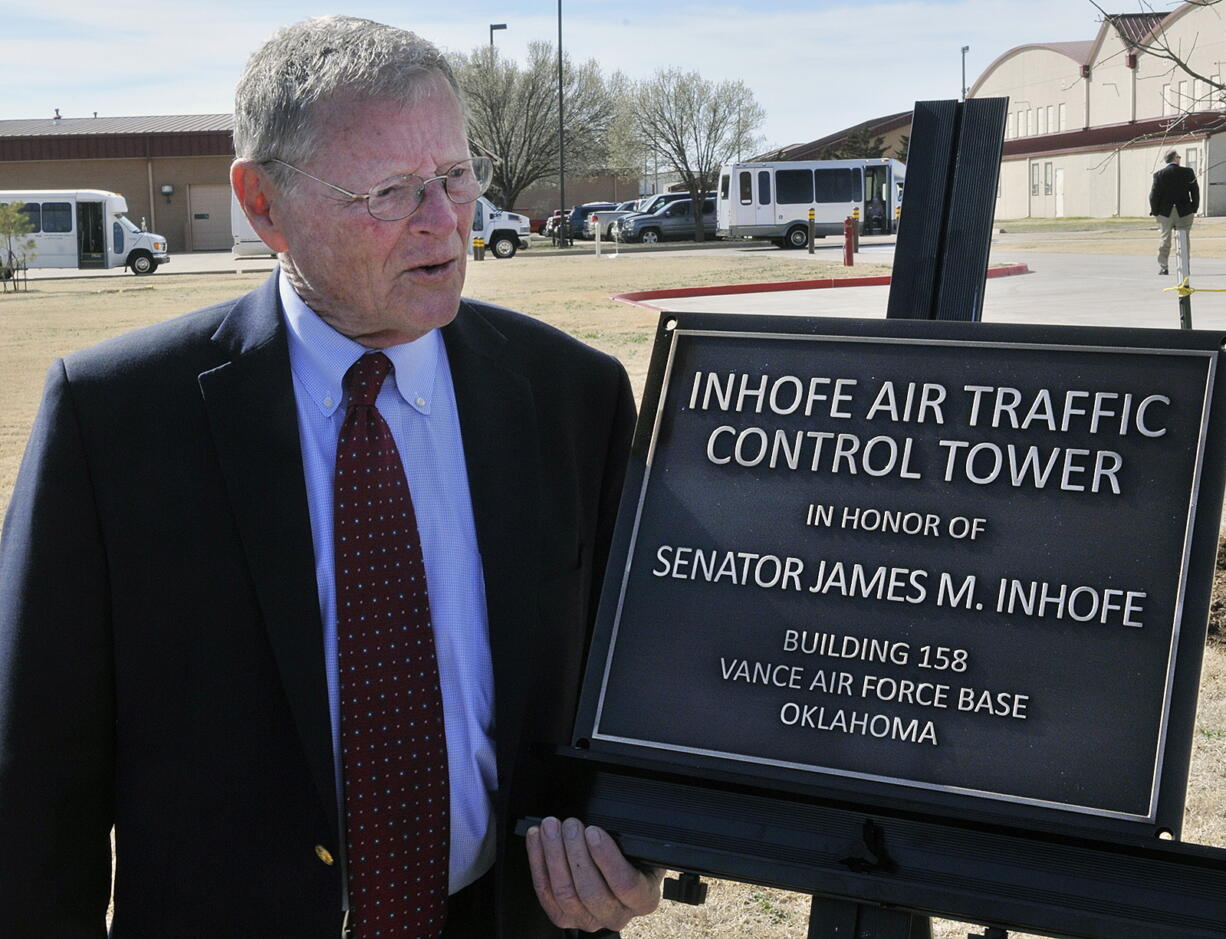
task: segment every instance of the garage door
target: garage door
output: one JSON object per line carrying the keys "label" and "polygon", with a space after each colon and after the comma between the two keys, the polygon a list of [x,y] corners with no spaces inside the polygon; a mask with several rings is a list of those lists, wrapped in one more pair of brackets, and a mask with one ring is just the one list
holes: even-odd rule
{"label": "garage door", "polygon": [[223,250],[232,247],[232,237],[230,223],[230,189],[228,185],[198,184],[189,186],[189,205],[191,217],[191,250]]}

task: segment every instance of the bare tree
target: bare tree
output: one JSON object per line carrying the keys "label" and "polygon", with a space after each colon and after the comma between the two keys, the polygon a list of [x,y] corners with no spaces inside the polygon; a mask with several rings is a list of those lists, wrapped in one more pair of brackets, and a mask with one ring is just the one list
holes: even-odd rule
{"label": "bare tree", "polygon": [[[1211,76],[1199,73],[1190,63],[1198,37],[1193,39],[1191,47],[1185,48],[1181,42],[1173,42],[1166,32],[1165,27],[1160,25],[1149,39],[1143,42],[1130,43],[1136,50],[1171,63],[1171,73],[1182,72],[1195,81],[1203,82],[1206,87],[1214,91],[1217,105],[1221,105],[1226,98],[1226,86],[1221,75]],[[1159,11],[1147,0],[1139,0],[1138,7],[1142,13],[1164,16],[1168,11]],[[1186,0],[1188,5],[1202,7],[1218,6],[1224,0]],[[1111,21],[1114,15],[1107,12],[1097,0],[1089,0],[1090,4],[1100,13],[1104,20]],[[1202,111],[1206,102],[1193,102],[1193,108],[1186,108],[1182,99],[1178,104],[1179,111],[1186,113],[1199,105]]]}
{"label": "bare tree", "polygon": [[[526,67],[502,56],[496,48],[480,47],[471,53],[451,55],[451,63],[464,94],[468,110],[468,130],[474,145],[497,158],[490,198],[511,209],[524,190],[538,181],[557,177],[559,170],[558,79],[556,50],[547,42],[532,42],[529,47]],[[563,80],[566,172],[580,174],[605,165],[608,153],[607,134],[615,112],[613,89],[621,77],[606,80],[594,59],[577,66],[563,54]]]}
{"label": "bare tree", "polygon": [[[1130,51],[1147,54],[1170,63],[1167,73],[1173,76],[1182,73],[1209,90],[1208,101],[1193,95],[1191,101],[1185,100],[1181,94],[1176,101],[1169,102],[1175,111],[1159,136],[1151,133],[1137,135],[1112,149],[1093,169],[1101,170],[1128,148],[1141,143],[1165,143],[1168,136],[1178,136],[1183,133],[1189,116],[1199,111],[1216,110],[1226,104],[1226,88],[1219,73],[1216,77],[1203,75],[1189,64],[1200,36],[1194,37],[1189,48],[1169,36],[1161,23],[1145,42],[1130,41],[1126,43]],[[1147,0],[1139,0],[1137,5],[1140,12],[1163,18],[1171,11],[1159,11]],[[1226,116],[1221,116],[1208,125],[1199,124],[1199,132],[1214,132],[1226,125]],[[1189,5],[1200,7],[1218,6],[1224,0],[1185,0]],[[1097,0],[1088,0],[1106,22],[1113,21],[1115,14],[1107,13]]]}
{"label": "bare tree", "polygon": [[705,193],[715,188],[721,163],[749,151],[759,142],[754,134],[764,119],[764,111],[755,101],[752,91],[740,81],[710,82],[697,73],[669,69],[658,71],[653,78],[630,87],[621,112],[621,125],[614,133],[623,165],[637,165],[652,157],[679,174],[691,197],[697,240],[703,240],[702,207]]}

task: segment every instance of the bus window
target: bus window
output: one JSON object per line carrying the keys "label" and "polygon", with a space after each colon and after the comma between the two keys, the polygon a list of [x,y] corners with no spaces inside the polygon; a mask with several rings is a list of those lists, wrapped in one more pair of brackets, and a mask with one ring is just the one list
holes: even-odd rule
{"label": "bus window", "polygon": [[807,204],[813,202],[813,172],[809,170],[777,170],[776,175],[776,192],[777,202],[784,204]]}
{"label": "bus window", "polygon": [[816,181],[816,192],[815,201],[822,203],[830,203],[859,201],[861,191],[859,170],[850,168],[815,169],[814,174]]}
{"label": "bus window", "polygon": [[745,170],[739,173],[739,190],[740,204],[744,205],[748,205],[752,202],[751,179],[751,174]]}
{"label": "bus window", "polygon": [[69,202],[49,202],[42,204],[42,231],[52,233],[64,233],[72,231],[72,208]]}
{"label": "bus window", "polygon": [[758,183],[759,193],[758,200],[760,205],[769,205],[771,202],[771,180],[770,171],[763,170],[758,172]]}
{"label": "bus window", "polygon": [[727,200],[729,193],[729,176],[725,174],[721,176],[720,185],[720,198]]}
{"label": "bus window", "polygon": [[31,233],[38,233],[42,231],[41,221],[42,217],[41,212],[41,205],[38,203],[26,203],[21,210],[31,224]]}

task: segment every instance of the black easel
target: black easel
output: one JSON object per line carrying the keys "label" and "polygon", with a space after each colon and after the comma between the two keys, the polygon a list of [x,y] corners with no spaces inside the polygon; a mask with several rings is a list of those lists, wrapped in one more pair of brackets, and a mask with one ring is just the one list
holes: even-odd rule
{"label": "black easel", "polygon": [[[913,112],[904,206],[896,243],[887,318],[980,321],[1008,103],[1006,98],[981,99],[917,102]],[[807,939],[930,939],[931,923],[925,916],[814,895]],[[890,863],[883,846],[871,844],[871,833],[867,832],[858,847],[861,856],[844,861],[854,870],[858,859],[862,870],[880,869]]]}

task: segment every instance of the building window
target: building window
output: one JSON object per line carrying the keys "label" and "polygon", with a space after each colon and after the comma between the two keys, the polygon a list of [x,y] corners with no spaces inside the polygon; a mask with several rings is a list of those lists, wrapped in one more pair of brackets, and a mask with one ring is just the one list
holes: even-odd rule
{"label": "building window", "polygon": [[1198,169],[1199,158],[1199,152],[1198,148],[1190,148],[1185,149],[1185,166],[1189,169],[1196,173]]}
{"label": "building window", "polygon": [[1047,113],[1045,108],[1041,107],[1037,109],[1037,125],[1038,134],[1041,135],[1048,133]]}
{"label": "building window", "polygon": [[1047,161],[1044,165],[1044,195],[1049,196],[1053,194],[1053,164]]}
{"label": "building window", "polygon": [[1171,84],[1164,84],[1162,88],[1163,116],[1168,116],[1172,114],[1174,109],[1173,102],[1173,89]]}
{"label": "building window", "polygon": [[1020,110],[1016,114],[1016,133],[1018,137],[1025,137],[1025,112]]}
{"label": "building window", "polygon": [[1192,101],[1189,92],[1189,83],[1186,81],[1180,81],[1178,85],[1178,108],[1180,112],[1187,112],[1192,110]]}
{"label": "building window", "polygon": [[1007,118],[1006,138],[1011,139],[1016,137],[1016,118],[1014,114],[1010,113]]}
{"label": "building window", "polygon": [[1054,110],[1053,106],[1046,106],[1046,121],[1049,132],[1054,133],[1057,129],[1054,119]]}
{"label": "building window", "polygon": [[1033,136],[1035,132],[1036,115],[1034,110],[1028,109],[1026,112],[1027,136]]}
{"label": "building window", "polygon": [[1212,85],[1210,92],[1210,103],[1206,106],[1210,109],[1217,109],[1226,104],[1226,91],[1223,91],[1222,84],[1222,76],[1218,74],[1211,76],[1210,80]]}
{"label": "building window", "polygon": [[1058,129],[1062,132],[1067,130],[1067,108],[1066,104],[1062,103],[1058,106]]}
{"label": "building window", "polygon": [[50,202],[42,204],[42,228],[43,232],[64,233],[72,231],[72,213],[71,204],[67,202]]}
{"label": "building window", "polygon": [[1031,163],[1031,196],[1039,196],[1040,178],[1040,165],[1037,163]]}

